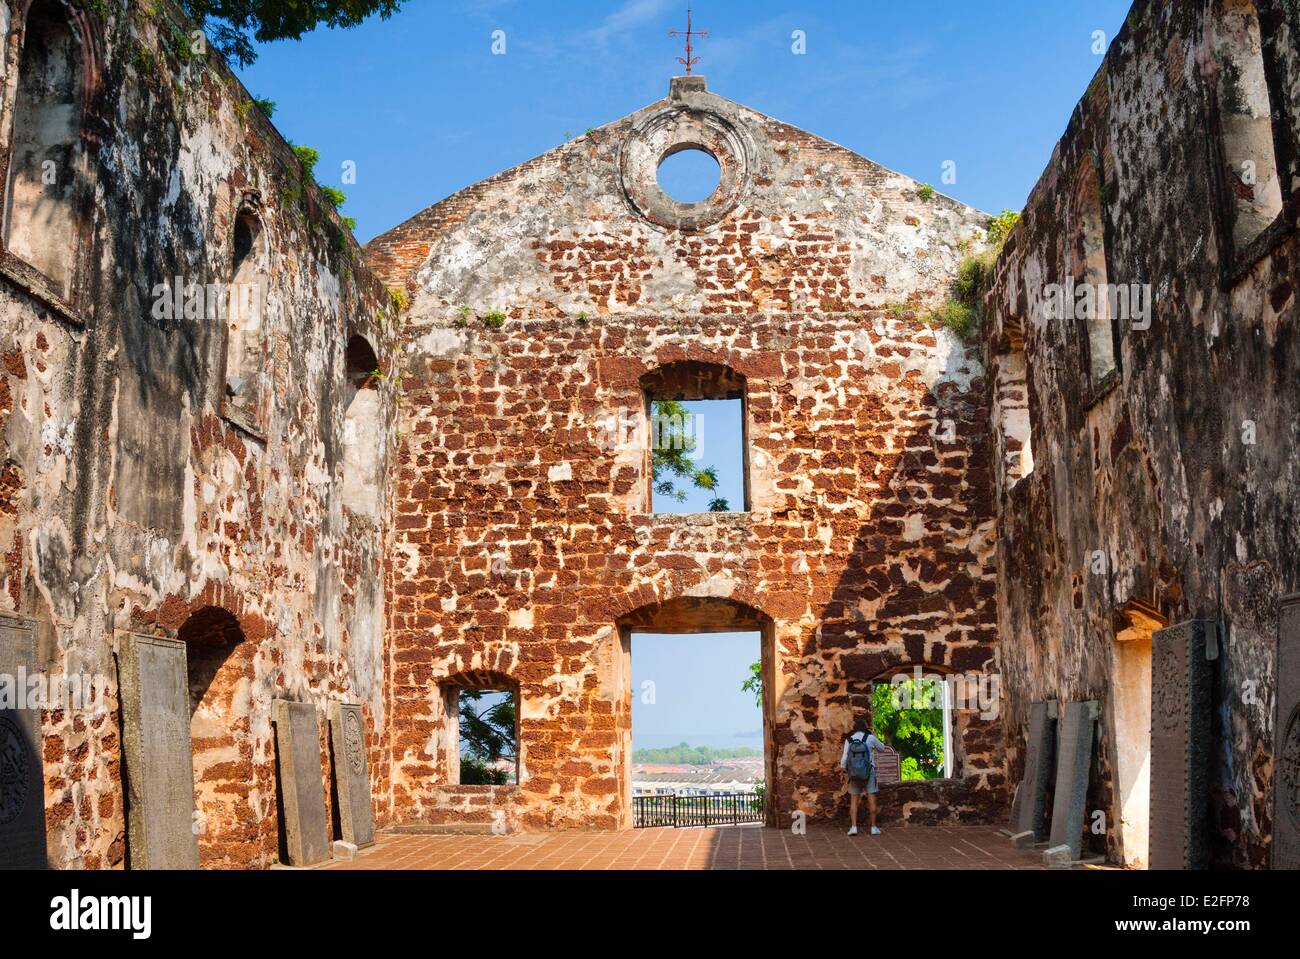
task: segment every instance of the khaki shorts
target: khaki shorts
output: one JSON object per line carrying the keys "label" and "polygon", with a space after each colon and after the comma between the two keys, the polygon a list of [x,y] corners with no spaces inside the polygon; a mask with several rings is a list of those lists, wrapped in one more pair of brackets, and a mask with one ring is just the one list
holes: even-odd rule
{"label": "khaki shorts", "polygon": [[865,781],[851,778],[848,781],[848,791],[850,795],[862,795],[864,785],[867,793],[874,794],[878,792],[877,778],[873,767],[870,779]]}

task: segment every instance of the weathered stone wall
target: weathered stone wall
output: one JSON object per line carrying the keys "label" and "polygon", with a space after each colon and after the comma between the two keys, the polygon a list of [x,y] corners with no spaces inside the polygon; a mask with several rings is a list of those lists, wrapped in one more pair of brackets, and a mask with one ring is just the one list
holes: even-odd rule
{"label": "weathered stone wall", "polygon": [[[1271,809],[1276,599],[1300,586],[1300,454],[1296,288],[1300,257],[1294,234],[1300,94],[1300,12],[1294,2],[1258,2],[1277,159],[1287,207],[1255,243],[1234,242],[1234,207],[1265,201],[1267,157],[1255,139],[1258,182],[1252,186],[1233,157],[1233,98],[1248,95],[1233,85],[1250,72],[1228,64],[1251,53],[1231,17],[1242,7],[1215,2],[1137,3],[1055,152],[1001,258],[990,302],[989,383],[1013,384],[1027,364],[1033,468],[1021,479],[1009,467],[1023,428],[1009,415],[997,435],[998,600],[1009,774],[1020,778],[1030,702],[1051,699],[1101,701],[1099,752],[1088,809],[1104,811],[1111,829],[1096,845],[1120,860],[1122,797],[1116,784],[1117,736],[1133,676],[1118,647],[1156,622],[1206,618],[1224,623],[1226,644],[1217,664],[1213,786],[1215,859],[1221,865],[1258,866],[1267,863]],[[1117,317],[1119,374],[1094,384],[1083,323],[1049,319],[1040,311],[1045,287],[1085,273],[1079,198],[1095,174],[1102,201],[1106,273],[1113,284],[1150,284],[1154,300],[1149,330]]]}
{"label": "weathered stone wall", "polygon": [[[506,825],[629,826],[631,673],[624,641],[638,623],[681,631],[739,626],[765,629],[766,723],[779,822],[796,809],[824,818],[844,808],[840,747],[873,679],[910,663],[973,673],[994,669],[993,532],[985,386],[977,349],[921,323],[905,304],[930,301],[946,289],[963,248],[979,235],[988,218],[941,196],[925,201],[912,180],[709,93],[698,79],[674,84],[674,96],[448,199],[374,241],[366,251],[387,282],[411,290],[402,371],[402,445],[397,473],[391,624],[394,818],[414,822],[488,822],[500,811]],[[751,511],[681,516],[647,513],[643,375],[679,360],[719,365],[745,377]],[[445,683],[479,670],[519,684],[523,781],[518,788],[455,786]],[[921,821],[990,819],[1005,804],[999,724],[965,711],[957,719],[957,779],[900,788],[886,797],[886,813]],[[659,155],[682,142],[707,145],[721,162],[722,184],[712,199],[690,207],[669,205],[650,179]],[[502,327],[482,322],[495,309],[506,317]]]}
{"label": "weathered stone wall", "polygon": [[[190,639],[195,767],[205,865],[262,866],[275,859],[278,841],[270,702],[273,695],[321,705],[323,758],[325,701],[342,698],[363,703],[370,736],[370,766],[380,815],[387,792],[383,558],[386,524],[342,508],[346,343],[353,333],[364,335],[385,364],[392,353],[392,308],[387,293],[362,265],[359,250],[285,143],[218,58],[185,54],[190,26],[170,3],[145,5],[70,3],[84,56],[85,97],[80,143],[90,195],[76,211],[83,228],[75,250],[76,288],[60,299],[8,251],[0,274],[0,425],[3,495],[0,505],[0,607],[38,621],[43,667],[50,673],[89,674],[107,681],[108,708],[96,718],[54,708],[43,714],[49,858],[52,866],[115,867],[126,861],[114,653],[115,630],[161,633]],[[225,400],[226,325],[220,318],[156,318],[155,285],[230,281],[235,218],[258,201],[266,271],[266,307],[255,351],[265,389],[252,431]],[[0,147],[9,158],[25,3],[0,3],[5,98]],[[387,471],[392,389],[382,382],[369,455]]]}

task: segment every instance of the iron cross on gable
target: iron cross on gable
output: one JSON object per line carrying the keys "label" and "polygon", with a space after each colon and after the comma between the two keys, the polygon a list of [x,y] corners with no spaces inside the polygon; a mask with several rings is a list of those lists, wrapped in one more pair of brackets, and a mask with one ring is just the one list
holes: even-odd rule
{"label": "iron cross on gable", "polygon": [[699,57],[693,57],[693,49],[692,39],[709,37],[708,31],[692,31],[692,11],[688,5],[687,31],[669,30],[670,37],[684,36],[686,38],[685,47],[686,56],[677,58],[678,62],[684,65],[687,77],[691,75],[693,66],[699,62]]}

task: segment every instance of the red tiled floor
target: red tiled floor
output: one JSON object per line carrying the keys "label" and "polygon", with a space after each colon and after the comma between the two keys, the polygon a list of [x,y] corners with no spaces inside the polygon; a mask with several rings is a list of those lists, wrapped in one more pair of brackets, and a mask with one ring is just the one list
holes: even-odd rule
{"label": "red tiled floor", "polygon": [[756,869],[1042,869],[1042,851],[1016,849],[995,826],[892,827],[879,836],[863,834],[850,838],[841,828],[810,827],[804,836],[755,825],[706,828],[657,828],[618,832],[559,831],[502,836],[380,834],[376,845],[360,853],[355,861],[330,863],[320,868],[372,870],[430,869],[468,870],[597,869],[634,870],[680,869],[701,870]]}

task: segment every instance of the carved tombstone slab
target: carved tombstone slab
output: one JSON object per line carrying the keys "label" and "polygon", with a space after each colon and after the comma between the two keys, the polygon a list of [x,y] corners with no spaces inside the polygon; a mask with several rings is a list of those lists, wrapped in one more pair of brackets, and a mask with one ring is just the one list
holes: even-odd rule
{"label": "carved tombstone slab", "polygon": [[374,833],[372,807],[362,711],[360,706],[333,702],[330,706],[331,743],[333,752],[333,768],[341,840],[360,848],[374,844]]}
{"label": "carved tombstone slab", "polygon": [[1281,604],[1277,656],[1277,683],[1274,756],[1275,760],[1272,863],[1274,869],[1300,869],[1300,593],[1283,598]]}
{"label": "carved tombstone slab", "polygon": [[122,633],[117,654],[123,734],[124,777],[126,785],[129,859],[132,869],[196,869],[199,865],[198,846],[194,823],[194,787],[186,647],[182,641]]}
{"label": "carved tombstone slab", "polygon": [[1077,861],[1081,858],[1085,811],[1091,763],[1095,721],[1099,710],[1096,701],[1062,703],[1060,721],[1060,740],[1057,752],[1056,775],[1050,833],[1045,858],[1050,865],[1064,861],[1068,849],[1068,861]]}
{"label": "carved tombstone slab", "polygon": [[1208,867],[1208,843],[1212,666],[1206,654],[1210,643],[1217,645],[1217,623],[1195,620],[1153,633],[1149,842],[1151,869],[1200,869]]}
{"label": "carved tombstone slab", "polygon": [[290,866],[308,866],[331,858],[320,756],[319,730],[316,709],[313,704],[274,700],[272,716],[275,727],[277,764],[287,853]]}
{"label": "carved tombstone slab", "polygon": [[47,867],[43,778],[43,756],[40,708],[27,708],[35,704],[29,701],[27,678],[38,673],[35,622],[5,615],[0,617],[0,756],[0,869],[42,869]]}
{"label": "carved tombstone slab", "polygon": [[1045,814],[1047,793],[1055,758],[1057,703],[1053,702],[1031,703],[1024,777],[1017,791],[1013,804],[1010,830],[1013,836],[1031,836],[1034,842],[1046,839]]}
{"label": "carved tombstone slab", "polygon": [[887,747],[875,753],[877,786],[882,786],[901,782],[901,760],[898,752],[892,748]]}

